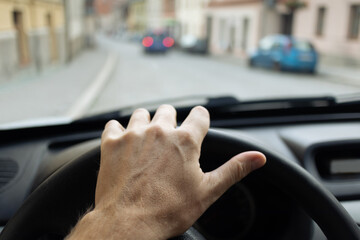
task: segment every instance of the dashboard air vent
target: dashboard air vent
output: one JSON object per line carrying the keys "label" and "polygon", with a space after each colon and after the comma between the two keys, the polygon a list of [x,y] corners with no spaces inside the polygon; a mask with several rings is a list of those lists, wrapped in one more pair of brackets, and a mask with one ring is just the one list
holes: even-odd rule
{"label": "dashboard air vent", "polygon": [[6,158],[0,158],[0,190],[2,190],[16,175],[18,171],[19,167],[17,163],[14,160]]}

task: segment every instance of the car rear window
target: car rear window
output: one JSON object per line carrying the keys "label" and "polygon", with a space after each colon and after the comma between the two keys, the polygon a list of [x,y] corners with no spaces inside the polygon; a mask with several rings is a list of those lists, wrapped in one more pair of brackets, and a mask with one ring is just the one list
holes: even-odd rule
{"label": "car rear window", "polygon": [[152,33],[150,34],[149,35],[149,36],[157,40],[161,40],[165,38],[166,36],[166,34],[162,33],[158,34],[156,33]]}
{"label": "car rear window", "polygon": [[293,43],[294,47],[299,50],[302,51],[312,51],[313,49],[313,48],[312,44],[306,41],[296,40]]}

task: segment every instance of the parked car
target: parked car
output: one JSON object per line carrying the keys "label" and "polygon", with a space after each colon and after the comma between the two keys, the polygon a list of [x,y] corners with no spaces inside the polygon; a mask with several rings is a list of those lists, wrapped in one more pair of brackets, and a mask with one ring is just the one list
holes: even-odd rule
{"label": "parked car", "polygon": [[277,70],[284,70],[303,71],[312,73],[316,73],[316,68],[318,61],[318,54],[313,45],[308,41],[295,38],[290,36],[282,35],[272,35],[264,38],[260,41],[258,49],[253,53],[250,56],[248,61],[250,66],[259,66],[267,68],[271,68]]}
{"label": "parked car", "polygon": [[166,32],[160,31],[152,31],[145,35],[142,40],[142,43],[145,53],[155,52],[164,53],[168,51],[174,44],[174,39],[167,34]]}
{"label": "parked car", "polygon": [[180,41],[180,46],[182,50],[193,53],[200,53],[204,54],[208,53],[208,43],[207,39],[202,39],[194,37],[196,36],[190,35],[186,35],[182,37]]}

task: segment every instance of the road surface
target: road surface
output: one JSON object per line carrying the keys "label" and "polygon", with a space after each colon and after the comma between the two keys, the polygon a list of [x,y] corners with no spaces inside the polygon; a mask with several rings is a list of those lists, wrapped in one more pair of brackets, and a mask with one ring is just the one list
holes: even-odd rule
{"label": "road surface", "polygon": [[101,37],[99,37],[99,44],[118,54],[119,58],[114,74],[93,105],[88,113],[96,113],[136,104],[141,104],[150,101],[159,101],[165,103],[169,99],[185,96],[203,95],[212,96],[230,95],[245,100],[281,97],[339,95],[355,93],[360,91],[360,87],[356,87],[341,83],[341,78],[335,82],[328,76],[322,73],[317,75],[276,72],[264,69],[253,69],[230,58],[214,57],[190,54],[179,51],[172,51],[165,54],[144,54],[139,43],[133,43]]}

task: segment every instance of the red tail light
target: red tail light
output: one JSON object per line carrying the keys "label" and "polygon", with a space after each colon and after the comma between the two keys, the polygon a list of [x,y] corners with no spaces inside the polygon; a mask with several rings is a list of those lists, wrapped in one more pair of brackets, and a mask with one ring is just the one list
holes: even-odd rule
{"label": "red tail light", "polygon": [[163,39],[163,42],[162,42],[165,47],[169,48],[173,46],[174,44],[174,39],[170,37],[167,37]]}
{"label": "red tail light", "polygon": [[148,36],[148,37],[143,38],[143,39],[142,43],[144,47],[148,47],[152,46],[154,41],[153,38]]}

